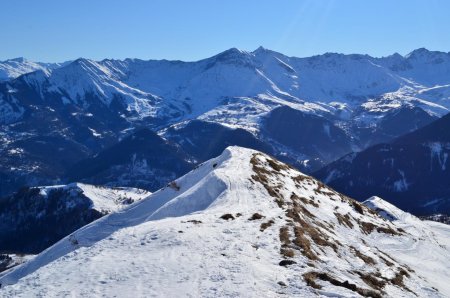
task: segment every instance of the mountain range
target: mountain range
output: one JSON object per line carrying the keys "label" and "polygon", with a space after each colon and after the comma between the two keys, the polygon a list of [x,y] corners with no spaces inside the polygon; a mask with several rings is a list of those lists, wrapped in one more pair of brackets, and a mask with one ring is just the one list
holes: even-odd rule
{"label": "mountain range", "polygon": [[[429,124],[448,113],[450,106],[450,54],[419,49],[405,56],[397,54],[381,58],[358,54],[348,55],[332,53],[304,58],[290,57],[261,47],[251,52],[233,48],[212,57],[194,62],[131,59],[94,61],[82,58],[58,64],[33,63],[24,59],[16,59],[0,62],[2,77],[0,84],[0,196],[12,195],[19,187],[70,183],[76,181],[113,186],[142,187],[153,192],[231,145],[244,146],[265,152],[307,173],[313,173],[346,154],[364,150],[374,145],[387,142]],[[167,157],[165,161],[158,159],[163,155]]]}

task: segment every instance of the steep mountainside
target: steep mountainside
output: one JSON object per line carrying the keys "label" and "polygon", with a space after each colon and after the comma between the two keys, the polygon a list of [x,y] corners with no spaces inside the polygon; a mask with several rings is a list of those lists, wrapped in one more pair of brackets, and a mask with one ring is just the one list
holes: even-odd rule
{"label": "steep mountainside", "polygon": [[13,195],[0,200],[0,253],[35,254],[40,252],[77,229],[109,213],[117,211],[149,194],[147,191],[129,188],[117,188],[113,189],[77,183],[68,185],[28,188],[21,189]]}
{"label": "steep mountainside", "polygon": [[263,120],[262,129],[263,127],[264,136],[274,141],[280,145],[275,144],[274,148],[280,148],[281,144],[290,149],[291,152],[301,152],[307,157],[311,158],[303,161],[305,167],[316,160],[324,162],[333,160],[337,156],[341,156],[352,151],[352,138],[341,128],[326,118],[306,113],[284,106],[272,110]]}
{"label": "steep mountainside", "polygon": [[446,278],[450,273],[447,260],[450,256],[449,243],[450,229],[445,225],[412,220],[406,221],[407,215],[395,213],[400,220],[388,221],[372,209],[373,205],[384,206],[379,200],[368,207],[338,193],[319,182],[259,152],[238,147],[229,147],[220,156],[209,161],[159,191],[119,212],[104,217],[76,231],[28,262],[1,275],[2,295],[20,297],[32,295],[59,296],[63,295],[84,296],[107,295],[146,297],[156,295],[172,297],[182,294],[193,296],[246,296],[261,295],[273,297],[297,296],[304,297],[328,296],[351,297],[445,297],[450,291]]}
{"label": "steep mountainside", "polygon": [[183,175],[193,168],[193,164],[189,162],[190,156],[185,153],[179,146],[162,138],[150,130],[144,128],[135,131],[125,138],[116,144],[102,151],[93,157],[82,160],[69,169],[67,175],[68,179],[74,181],[87,181],[90,183],[114,186],[136,186],[154,191],[160,188],[177,177]]}
{"label": "steep mountainside", "polygon": [[448,158],[450,151],[450,114],[414,132],[398,138],[387,144],[382,144],[371,147],[361,152],[347,155],[318,171],[314,176],[345,194],[358,198],[368,197],[374,195],[382,196],[399,207],[419,215],[427,215],[438,213],[450,214],[450,166]]}
{"label": "steep mountainside", "polygon": [[172,126],[163,132],[164,136],[178,144],[189,154],[194,157],[196,161],[202,162],[217,156],[221,154],[226,147],[233,145],[249,148],[265,152],[269,154],[273,154],[273,148],[260,140],[248,131],[241,128],[230,128],[216,123],[198,120],[195,120]]}

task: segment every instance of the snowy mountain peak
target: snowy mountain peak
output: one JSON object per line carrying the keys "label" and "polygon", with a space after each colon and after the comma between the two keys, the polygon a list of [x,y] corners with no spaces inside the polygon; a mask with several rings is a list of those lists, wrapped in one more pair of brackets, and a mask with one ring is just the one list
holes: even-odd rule
{"label": "snowy mountain peak", "polygon": [[234,65],[250,67],[254,66],[252,59],[252,54],[249,52],[235,48],[231,48],[212,57],[211,59],[216,63],[234,64]]}
{"label": "snowy mountain peak", "polygon": [[50,85],[47,91],[59,93],[65,103],[72,102],[85,108],[99,101],[102,105],[109,106],[114,98],[122,98],[121,103],[127,111],[132,111],[140,110],[141,114],[140,117],[144,117],[150,108],[152,96],[149,94],[129,86],[121,81],[121,78],[124,74],[116,68],[112,67],[112,63],[109,61],[103,63],[84,58],[80,58],[68,64],[53,71],[49,79]]}
{"label": "snowy mountain peak", "polygon": [[251,52],[256,55],[264,53],[272,53],[281,54],[266,48],[262,46],[259,46],[258,48]]}
{"label": "snowy mountain peak", "polygon": [[93,60],[86,58],[81,57],[74,60],[74,61],[69,64],[73,64],[82,66],[86,66],[95,64],[95,60],[94,62]]}
{"label": "snowy mountain peak", "polygon": [[406,55],[405,58],[406,60],[411,62],[412,63],[424,63],[438,65],[436,64],[441,64],[450,60],[450,53],[447,53],[439,51],[431,51],[425,48],[419,48]]}
{"label": "snowy mountain peak", "polygon": [[3,62],[14,62],[23,63],[29,61],[26,58],[22,57],[19,57],[15,58],[9,59],[5,61]]}
{"label": "snowy mountain peak", "polygon": [[386,57],[386,58],[390,58],[399,59],[403,58],[403,56],[397,52],[395,52],[395,53]]}
{"label": "snowy mountain peak", "polygon": [[0,81],[5,80],[17,78],[21,75],[29,73],[37,70],[41,70],[46,69],[46,66],[42,64],[32,62],[27,60],[23,58],[17,58],[8,60],[0,62]]}
{"label": "snowy mountain peak", "polygon": [[17,57],[19,58],[9,59],[5,61],[0,61],[0,81],[14,79],[22,75],[30,73],[39,70],[47,71],[63,66],[68,62],[60,63],[48,63],[34,62],[22,57]]}
{"label": "snowy mountain peak", "polygon": [[416,59],[422,57],[423,57],[430,54],[431,52],[427,49],[423,47],[421,48],[419,48],[412,51],[406,55],[405,56],[406,59]]}
{"label": "snowy mountain peak", "polygon": [[[228,147],[219,157],[209,160],[184,176],[170,183],[164,188],[123,210],[100,219],[68,236],[30,261],[0,277],[6,295],[26,293],[45,293],[51,296],[59,296],[68,289],[73,295],[115,294],[121,296],[131,293],[144,297],[157,293],[162,296],[173,296],[181,292],[194,296],[246,296],[250,291],[276,297],[283,295],[308,297],[317,295],[338,296],[438,297],[449,288],[443,281],[450,271],[445,262],[433,267],[433,271],[421,270],[420,275],[415,272],[418,263],[414,248],[425,243],[418,238],[397,227],[395,222],[387,221],[365,206],[336,192],[314,179],[260,152],[239,147]],[[448,258],[449,250],[439,244],[440,238],[436,239],[428,244],[428,253],[443,259]],[[440,274],[443,278],[435,278],[431,274]]]}
{"label": "snowy mountain peak", "polygon": [[101,64],[95,61],[89,59],[83,58],[79,58],[65,66],[59,70],[57,70],[63,72],[70,71],[77,72],[78,75],[81,71],[88,72],[95,74],[99,74],[101,73],[106,74],[108,73],[106,69],[107,68],[102,68]]}

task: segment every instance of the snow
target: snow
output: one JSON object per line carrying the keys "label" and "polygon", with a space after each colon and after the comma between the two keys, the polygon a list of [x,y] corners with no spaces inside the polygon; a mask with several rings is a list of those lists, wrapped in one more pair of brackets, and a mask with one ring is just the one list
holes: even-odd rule
{"label": "snow", "polygon": [[24,153],[24,150],[21,148],[11,148],[13,149],[9,149],[8,152],[11,155],[20,155]]}
{"label": "snow", "polygon": [[327,183],[334,180],[335,179],[339,177],[340,173],[338,170],[334,169],[327,175],[327,177],[322,181],[325,183]]}
{"label": "snow", "polygon": [[396,192],[402,192],[408,190],[409,186],[409,184],[406,179],[404,171],[398,169],[398,173],[400,174],[401,178],[393,183],[393,187]]}
{"label": "snow", "polygon": [[[331,53],[305,58],[290,57],[265,49],[258,49],[252,52],[232,48],[212,57],[193,62],[154,60],[145,61],[137,59],[95,61],[81,58],[70,63],[54,64],[43,64],[22,60],[0,62],[0,81],[2,65],[21,73],[26,73],[32,70],[39,70],[24,77],[25,81],[36,88],[44,99],[47,93],[59,96],[65,105],[73,104],[85,109],[91,105],[100,104],[109,107],[113,99],[121,102],[129,115],[122,116],[130,120],[139,120],[149,117],[161,118],[169,125],[182,121],[198,118],[204,120],[217,122],[233,128],[240,127],[255,133],[259,132],[262,117],[277,106],[285,105],[310,113],[335,117],[338,121],[351,122],[364,126],[375,124],[383,118],[384,114],[402,107],[420,107],[432,115],[441,116],[450,111],[450,59],[447,53],[423,51],[403,57],[398,54],[382,58],[376,58],[365,55],[347,55]],[[0,99],[1,123],[11,123],[19,120],[23,113],[8,102]],[[7,75],[11,79],[17,75]]]}
{"label": "snow", "polygon": [[124,202],[126,199],[130,199],[134,201],[137,201],[152,194],[148,191],[135,188],[111,188],[80,183],[72,183],[67,185],[45,186],[39,187],[41,195],[46,196],[50,190],[61,189],[69,190],[75,193],[80,192],[92,201],[92,208],[104,212],[109,213],[118,211],[127,206]]}
{"label": "snow", "polygon": [[422,221],[418,218],[408,213],[401,210],[378,197],[372,197],[363,203],[371,208],[379,211],[381,215],[415,237],[415,239],[402,243],[391,244],[381,239],[383,245],[385,243],[385,251],[412,267],[418,273],[425,278],[430,284],[439,289],[445,297],[450,295],[450,285],[447,280],[450,275],[450,266],[448,266],[448,261],[450,257],[450,226],[441,223],[429,221]]}
{"label": "snow", "polygon": [[102,134],[97,132],[97,131],[93,129],[88,127],[88,128],[91,132],[94,137],[101,137],[102,135]]}
{"label": "snow", "polygon": [[[372,200],[374,206],[380,206],[403,220],[390,222],[364,209],[362,214],[352,207],[352,201],[293,169],[285,166],[256,151],[238,147],[229,147],[218,157],[206,162],[162,189],[124,209],[104,217],[80,229],[57,243],[26,263],[0,277],[0,281],[4,286],[2,294],[15,297],[42,296],[87,296],[148,297],[228,297],[249,296],[286,297],[292,296],[303,297],[329,296],[336,297],[358,297],[354,291],[317,280],[323,289],[317,290],[307,286],[302,275],[310,271],[327,272],[339,280],[347,280],[362,288],[369,288],[355,272],[378,272],[387,279],[392,278],[405,263],[418,273],[410,272],[410,277],[403,279],[404,285],[421,297],[445,297],[450,291],[446,278],[450,273],[449,229],[445,226],[412,220],[380,199]],[[289,227],[290,218],[286,216],[286,211],[275,202],[275,198],[268,193],[266,186],[275,188],[285,202],[290,202],[293,194],[313,203],[302,204],[302,216],[306,223],[337,245],[336,251],[311,241],[313,251],[320,260],[310,260],[297,249],[294,259],[298,263],[287,267],[280,267],[280,227]],[[391,235],[375,231],[368,234],[358,228],[360,221],[395,230],[400,226],[408,232]],[[417,297],[412,293],[389,283],[383,290],[388,297]],[[336,213],[349,215],[354,228],[338,223]],[[371,267],[354,255],[355,249],[377,262]],[[381,251],[391,255],[393,267],[382,261]],[[274,223],[262,232],[260,224],[272,219]],[[222,220],[221,216],[227,213],[235,215],[235,220]],[[256,212],[265,217],[260,220],[248,220]],[[94,192],[96,188],[88,187],[85,192]],[[257,180],[257,175],[263,175],[263,180]],[[281,286],[277,282],[284,282],[287,286]]]}
{"label": "snow", "polygon": [[432,171],[433,167],[433,160],[436,158],[440,166],[442,171],[446,171],[446,165],[448,158],[448,154],[447,152],[443,152],[444,149],[448,149],[450,148],[450,144],[443,144],[439,142],[432,142],[428,144],[428,145],[431,151],[431,163],[430,161],[431,169]]}
{"label": "snow", "polygon": [[39,70],[45,71],[57,68],[65,64],[66,63],[43,63],[30,61],[26,59],[22,58],[17,58],[4,61],[0,61],[0,81],[16,78],[24,74],[33,72]]}
{"label": "snow", "polygon": [[[367,206],[373,210],[378,211],[379,215],[388,220],[398,220],[407,221],[412,218],[416,218],[414,216],[406,212],[405,212],[377,196],[374,196],[363,202]],[[420,221],[417,217],[416,220]]]}
{"label": "snow", "polygon": [[330,132],[330,126],[328,124],[324,124],[323,127],[323,129],[325,133],[330,139],[332,138]]}

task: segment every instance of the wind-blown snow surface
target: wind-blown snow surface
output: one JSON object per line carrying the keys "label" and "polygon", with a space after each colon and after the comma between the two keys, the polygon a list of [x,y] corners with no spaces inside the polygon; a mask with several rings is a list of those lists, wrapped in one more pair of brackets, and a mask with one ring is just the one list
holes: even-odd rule
{"label": "wind-blown snow surface", "polygon": [[[450,253],[447,242],[450,230],[444,225],[419,223],[431,232],[426,238],[400,230],[396,222],[387,221],[365,206],[337,193],[315,180],[259,152],[238,147],[229,147],[217,158],[211,160],[157,192],[121,211],[102,218],[68,236],[30,261],[1,277],[2,295],[15,297],[42,296],[173,297],[254,297],[258,296],[273,297],[292,295],[303,297],[329,296],[338,297],[356,297],[363,295],[398,297],[440,297],[450,294],[449,286],[443,281],[450,273],[449,263],[433,261],[449,259]],[[426,270],[419,270],[423,260],[430,260],[435,268],[433,274]],[[279,266],[281,260],[293,261],[289,266]],[[221,217],[226,214],[233,219],[226,220]]]}

